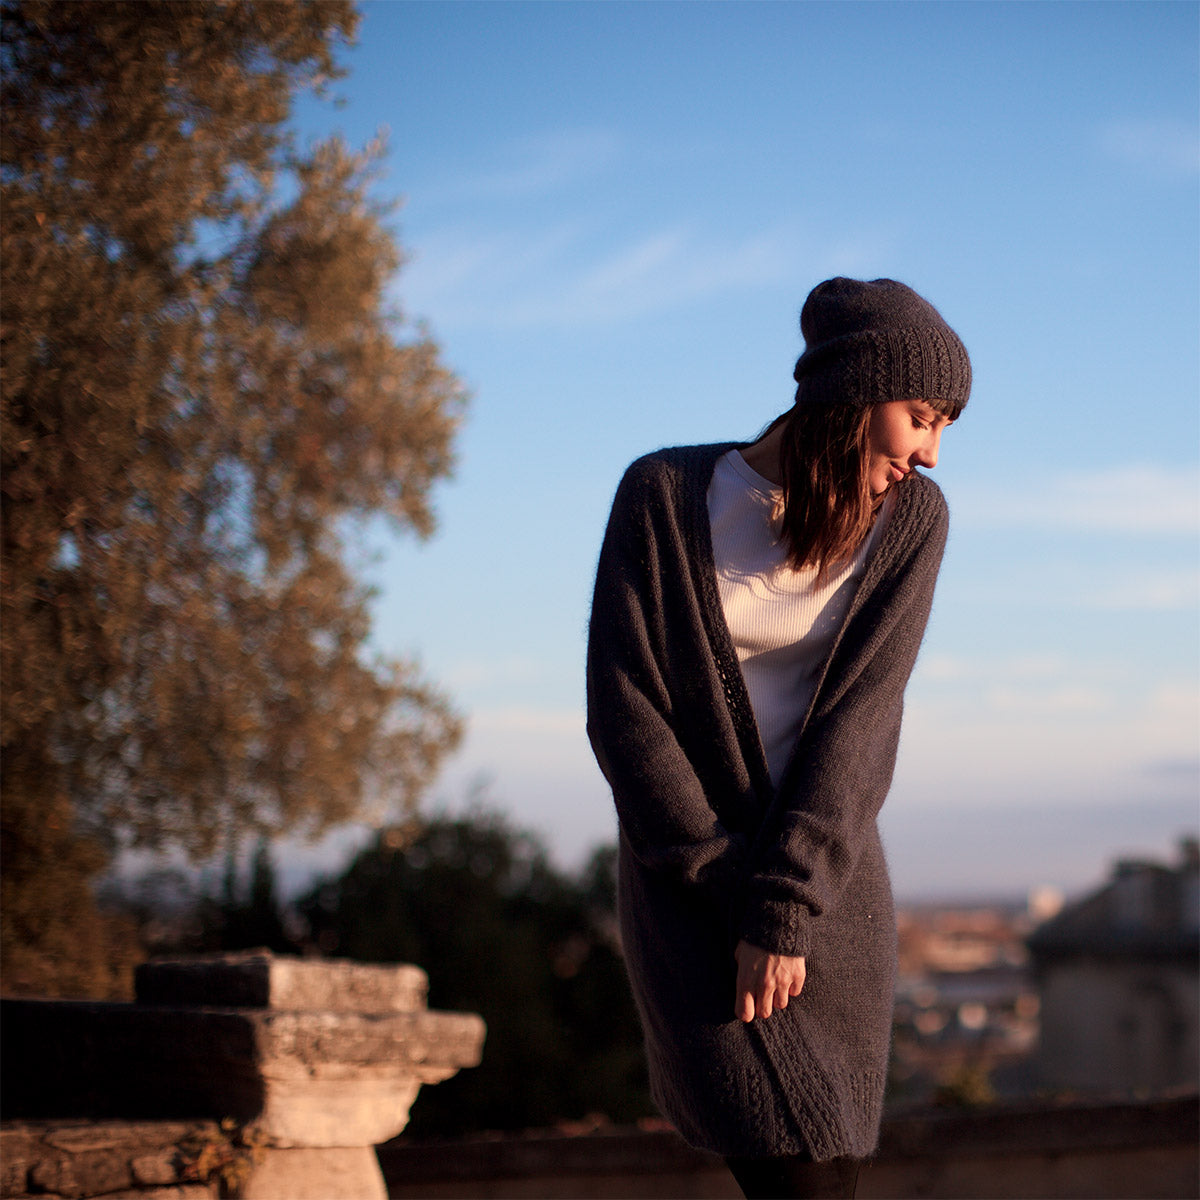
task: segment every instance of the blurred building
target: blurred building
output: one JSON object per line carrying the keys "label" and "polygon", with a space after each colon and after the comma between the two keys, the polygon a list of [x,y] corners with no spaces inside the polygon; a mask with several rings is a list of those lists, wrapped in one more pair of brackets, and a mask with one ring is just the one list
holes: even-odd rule
{"label": "blurred building", "polygon": [[1037,1038],[1038,995],[1029,967],[1025,939],[1035,923],[1027,906],[994,904],[951,906],[933,905],[901,907],[897,913],[899,963],[888,1098],[892,1105],[922,1103],[937,1098],[970,1103],[984,1102],[998,1095],[1011,1096],[1027,1091],[1031,1080],[1026,1065]]}
{"label": "blurred building", "polygon": [[1043,1086],[1098,1092],[1157,1092],[1177,1088],[1196,1088],[1200,1073],[1200,844],[1187,838],[1176,865],[1127,860],[1116,863],[1109,882],[1094,893],[1068,906],[1033,932],[1028,942],[1041,999],[1041,1025],[1037,1059],[1038,1075]]}

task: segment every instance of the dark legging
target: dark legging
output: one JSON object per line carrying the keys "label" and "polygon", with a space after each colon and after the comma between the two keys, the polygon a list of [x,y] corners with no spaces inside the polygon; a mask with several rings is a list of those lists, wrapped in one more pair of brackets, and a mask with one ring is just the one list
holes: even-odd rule
{"label": "dark legging", "polygon": [[853,1200],[861,1159],[844,1157],[818,1163],[803,1155],[768,1158],[727,1158],[726,1163],[748,1200]]}

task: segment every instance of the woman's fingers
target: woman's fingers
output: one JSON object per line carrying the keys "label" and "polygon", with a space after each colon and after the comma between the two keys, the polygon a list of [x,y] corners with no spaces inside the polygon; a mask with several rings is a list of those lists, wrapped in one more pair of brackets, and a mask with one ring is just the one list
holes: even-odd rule
{"label": "woman's fingers", "polygon": [[773,954],[742,941],[734,951],[738,968],[735,1001],[735,1017],[747,1023],[757,1018],[768,1019],[774,1011],[785,1009],[791,997],[800,994],[805,976],[805,958]]}
{"label": "woman's fingers", "polygon": [[754,995],[749,991],[740,992],[735,1009],[735,1014],[739,1020],[745,1023],[751,1023],[755,1016],[756,1007]]}
{"label": "woman's fingers", "polygon": [[796,996],[801,993],[806,977],[806,963],[804,957],[798,957],[790,960],[792,966],[788,988],[790,996]]}
{"label": "woman's fingers", "polygon": [[753,1022],[760,1006],[760,953],[743,941],[738,946],[735,952],[735,959],[737,963],[737,978],[735,998],[735,1017],[745,1023]]}

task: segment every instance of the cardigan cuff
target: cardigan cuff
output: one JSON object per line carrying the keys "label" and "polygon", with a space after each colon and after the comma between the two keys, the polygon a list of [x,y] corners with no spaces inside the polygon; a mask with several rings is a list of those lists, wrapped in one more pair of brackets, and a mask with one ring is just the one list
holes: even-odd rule
{"label": "cardigan cuff", "polygon": [[774,900],[759,900],[748,907],[741,920],[739,936],[747,942],[771,953],[793,956],[807,956],[810,950],[811,914],[801,905]]}

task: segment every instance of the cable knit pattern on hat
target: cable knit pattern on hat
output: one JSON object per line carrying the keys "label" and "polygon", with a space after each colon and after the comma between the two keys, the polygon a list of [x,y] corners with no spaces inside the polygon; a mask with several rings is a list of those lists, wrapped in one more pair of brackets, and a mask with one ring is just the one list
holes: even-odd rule
{"label": "cable knit pattern on hat", "polygon": [[867,282],[838,277],[817,285],[810,294],[801,313],[801,328],[807,347],[795,365],[796,402],[869,404],[908,399],[941,399],[957,413],[967,402],[971,386],[971,366],[965,347],[935,308],[906,285],[886,278]]}

